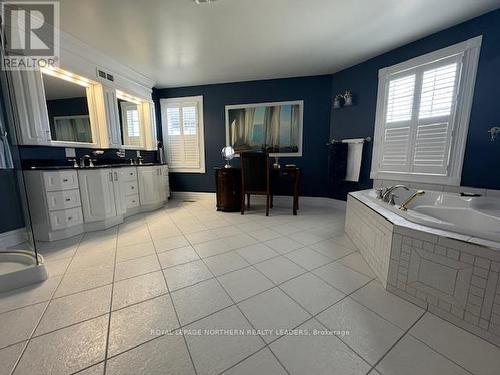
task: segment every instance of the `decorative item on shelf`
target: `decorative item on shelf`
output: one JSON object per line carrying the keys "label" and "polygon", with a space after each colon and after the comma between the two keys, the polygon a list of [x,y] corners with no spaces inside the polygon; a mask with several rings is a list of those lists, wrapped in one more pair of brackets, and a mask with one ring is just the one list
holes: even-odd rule
{"label": "decorative item on shelf", "polygon": [[491,137],[490,139],[493,143],[500,134],[500,127],[492,127],[488,132],[489,132]]}
{"label": "decorative item on shelf", "polygon": [[226,165],[223,167],[227,168],[231,168],[230,161],[234,158],[235,154],[233,147],[229,146],[227,146],[223,148],[221,152],[222,156],[226,161]]}
{"label": "decorative item on shelf", "polygon": [[279,158],[277,157],[275,157],[275,162],[273,164],[273,168],[276,169],[280,169],[280,167]]}
{"label": "decorative item on shelf", "polygon": [[343,107],[348,107],[353,105],[353,95],[351,91],[350,90],[346,90],[343,94],[337,94],[334,99],[333,106],[334,109],[339,109]]}
{"label": "decorative item on shelf", "polygon": [[336,109],[338,109],[342,107],[343,97],[341,94],[337,94],[334,99],[333,107]]}
{"label": "decorative item on shelf", "polygon": [[352,106],[353,104],[353,96],[351,91],[347,90],[346,90],[343,96],[344,100],[344,106]]}

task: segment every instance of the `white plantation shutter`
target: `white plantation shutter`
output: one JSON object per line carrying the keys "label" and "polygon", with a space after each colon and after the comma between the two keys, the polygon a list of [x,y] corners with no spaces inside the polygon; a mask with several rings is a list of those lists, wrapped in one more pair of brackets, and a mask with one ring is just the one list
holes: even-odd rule
{"label": "white plantation shutter", "polygon": [[164,145],[168,163],[173,172],[204,172],[203,137],[203,128],[200,116],[202,105],[201,99],[197,98],[161,99],[162,113],[162,121]]}
{"label": "white plantation shutter", "polygon": [[380,70],[372,165],[370,178],[379,179],[450,185],[460,185],[471,109],[482,38],[479,36]]}
{"label": "white plantation shutter", "polygon": [[396,78],[390,81],[388,87],[386,111],[386,123],[383,136],[383,154],[381,163],[383,168],[395,171],[404,171],[408,170],[410,156],[409,149],[410,130],[414,97],[415,84],[416,74],[411,74],[403,77]]}
{"label": "white plantation shutter", "polygon": [[458,94],[460,70],[462,62],[462,53],[450,57],[418,66],[389,76],[387,81],[384,104],[385,119],[383,132],[380,133],[381,153],[379,164],[380,171],[443,175],[447,175],[453,132],[453,123]]}

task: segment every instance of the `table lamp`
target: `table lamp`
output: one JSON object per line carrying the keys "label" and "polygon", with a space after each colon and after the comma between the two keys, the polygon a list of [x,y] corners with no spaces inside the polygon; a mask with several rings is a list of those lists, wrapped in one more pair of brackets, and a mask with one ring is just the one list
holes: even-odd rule
{"label": "table lamp", "polygon": [[234,158],[235,154],[233,147],[229,146],[227,146],[223,148],[221,152],[222,156],[226,161],[225,169],[226,168],[231,168],[230,161],[231,160]]}

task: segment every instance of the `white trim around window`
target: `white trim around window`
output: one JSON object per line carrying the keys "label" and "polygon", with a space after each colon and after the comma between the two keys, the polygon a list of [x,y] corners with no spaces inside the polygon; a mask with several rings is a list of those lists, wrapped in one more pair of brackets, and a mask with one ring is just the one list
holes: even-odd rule
{"label": "white trim around window", "polygon": [[[380,70],[379,79],[372,167],[370,177],[374,179],[383,179],[449,185],[460,185],[462,169],[480,51],[482,35],[463,42]],[[449,85],[439,83],[439,79],[443,80],[448,79]],[[445,109],[441,114],[439,105]],[[437,78],[428,77],[434,73]],[[440,95],[447,90],[448,94]]]}
{"label": "white trim around window", "polygon": [[195,96],[191,97],[182,97],[176,98],[160,99],[162,129],[164,152],[171,172],[192,173],[205,173],[204,125],[203,118],[203,96]]}

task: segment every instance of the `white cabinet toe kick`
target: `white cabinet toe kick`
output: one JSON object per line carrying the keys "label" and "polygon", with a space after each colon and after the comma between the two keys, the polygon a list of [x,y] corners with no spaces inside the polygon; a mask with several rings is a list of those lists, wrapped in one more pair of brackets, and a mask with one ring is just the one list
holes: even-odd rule
{"label": "white cabinet toe kick", "polygon": [[152,166],[105,168],[49,171],[45,170],[30,170],[24,172],[34,236],[37,241],[52,241],[66,238],[86,232],[105,229],[122,223],[125,217],[141,212],[150,211],[162,207],[170,196],[168,176],[168,165],[154,165]]}

